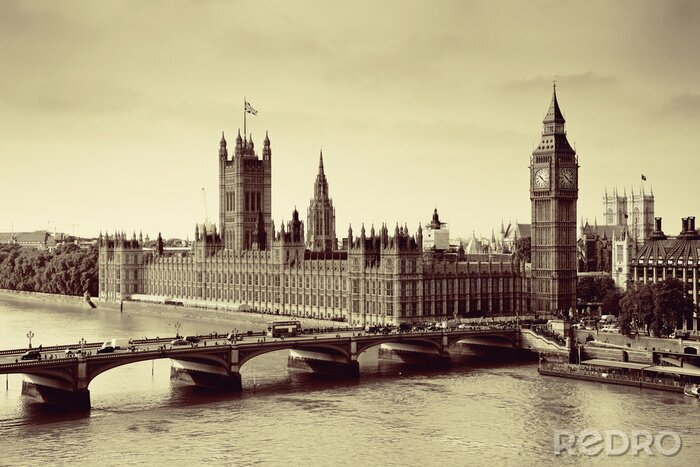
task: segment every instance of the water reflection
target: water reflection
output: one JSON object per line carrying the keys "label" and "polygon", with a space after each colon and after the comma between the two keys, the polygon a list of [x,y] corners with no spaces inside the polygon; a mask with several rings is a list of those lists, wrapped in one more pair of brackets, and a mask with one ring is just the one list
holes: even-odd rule
{"label": "water reflection", "polygon": [[[377,359],[377,348],[360,355],[360,377],[350,379],[287,371],[287,351],[274,352],[254,358],[241,368],[243,393],[228,393],[171,384],[169,360],[135,363],[107,371],[91,382],[92,411],[81,414],[50,406],[24,403],[21,397],[21,376],[10,376],[8,392],[0,389],[0,422],[2,453],[0,464],[133,464],[160,465],[172,463],[218,464],[287,463],[356,465],[489,464],[495,465],[611,462],[605,459],[572,458],[555,460],[552,455],[552,434],[554,429],[617,429],[678,430],[683,437],[683,451],[669,463],[690,463],[700,455],[700,437],[696,422],[699,401],[672,394],[538,376],[536,362],[489,362],[480,357],[458,359],[451,368],[428,369]],[[104,311],[92,312],[66,307],[0,301],[1,347],[26,346],[26,330],[33,329],[38,343],[47,344],[89,338],[165,335],[172,331],[172,318]],[[264,326],[265,317],[233,317],[230,323],[214,324],[191,317],[180,318],[183,333],[203,333],[235,327],[242,329]]]}

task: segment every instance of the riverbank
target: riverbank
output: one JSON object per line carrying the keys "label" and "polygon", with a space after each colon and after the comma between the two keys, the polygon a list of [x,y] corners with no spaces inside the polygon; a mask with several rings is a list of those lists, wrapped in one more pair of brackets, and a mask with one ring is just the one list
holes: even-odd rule
{"label": "riverbank", "polygon": [[[253,316],[259,316],[268,320],[281,320],[296,319],[300,321],[303,327],[344,327],[347,323],[322,319],[281,316],[267,313],[234,311],[163,304],[127,301],[123,301],[123,306],[118,303],[111,303],[99,301],[93,298],[93,302],[99,309],[108,310],[112,312],[128,314],[140,314],[156,316],[167,318],[184,318],[215,323],[231,323],[242,318]],[[84,309],[88,311],[92,309],[82,296],[71,296],[33,292],[16,291],[4,289],[0,289],[0,300],[4,298],[11,300],[21,301],[26,300],[30,301],[64,305]]]}

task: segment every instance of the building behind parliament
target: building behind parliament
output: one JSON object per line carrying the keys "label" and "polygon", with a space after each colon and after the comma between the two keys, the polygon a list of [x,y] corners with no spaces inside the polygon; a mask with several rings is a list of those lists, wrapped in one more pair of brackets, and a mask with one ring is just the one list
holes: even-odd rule
{"label": "building behind parliament", "polygon": [[[340,242],[336,234],[335,214],[321,155],[313,195],[307,211],[306,227],[295,208],[290,221],[276,229],[271,216],[272,144],[266,133],[261,158],[251,138],[242,138],[239,131],[231,156],[223,133],[219,147],[219,227],[196,224],[192,249],[184,251],[168,251],[159,236],[156,248],[146,249],[142,238],[119,233],[99,235],[99,299],[116,303],[122,300],[172,300],[188,305],[235,309],[250,309],[296,316],[343,319],[354,325],[387,324],[421,321],[437,321],[459,317],[532,316],[529,267],[512,254],[466,254],[463,247],[445,247],[443,242],[435,242],[441,232],[428,232],[425,238],[420,224],[412,235],[407,226],[360,228],[357,236],[351,226]],[[560,195],[558,178],[553,176],[552,193],[537,187],[533,189],[539,198]],[[551,155],[534,154],[556,170],[560,170],[558,157],[551,144]],[[553,294],[551,303],[543,303],[537,311],[554,312],[557,301]],[[540,262],[537,266],[552,277],[559,261],[551,265]],[[547,244],[540,248],[549,259],[560,246]],[[545,119],[543,141],[554,131],[555,125]],[[439,229],[441,224],[436,210],[427,229]],[[549,115],[560,114],[554,93]],[[558,293],[540,280],[539,286],[549,294]],[[563,121],[556,120],[557,137],[562,136]],[[556,209],[552,218],[539,216],[548,222],[557,221]]]}

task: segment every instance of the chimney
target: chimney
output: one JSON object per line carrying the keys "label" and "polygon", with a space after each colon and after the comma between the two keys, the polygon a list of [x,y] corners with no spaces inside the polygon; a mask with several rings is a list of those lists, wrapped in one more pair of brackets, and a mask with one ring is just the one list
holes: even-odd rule
{"label": "chimney", "polygon": [[696,230],[695,225],[695,218],[696,217],[692,216],[688,218],[689,220],[689,230],[693,232],[693,234]]}
{"label": "chimney", "polygon": [[682,218],[682,229],[681,233],[684,233],[688,231],[688,218]]}
{"label": "chimney", "polygon": [[660,217],[656,217],[655,220],[655,231],[660,232],[662,231],[662,218]]}

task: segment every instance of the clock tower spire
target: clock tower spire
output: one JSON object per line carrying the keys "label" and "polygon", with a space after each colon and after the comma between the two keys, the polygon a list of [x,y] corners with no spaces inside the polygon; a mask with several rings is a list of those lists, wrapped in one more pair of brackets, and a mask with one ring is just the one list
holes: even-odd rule
{"label": "clock tower spire", "polygon": [[558,103],[555,84],[554,82],[551,102],[543,123],[541,141],[533,152],[530,162],[530,195],[532,210],[532,310],[537,313],[552,314],[574,310],[576,305],[576,288],[577,272],[576,249],[576,218],[578,191],[578,160],[575,152],[567,140],[565,128],[565,120]]}

